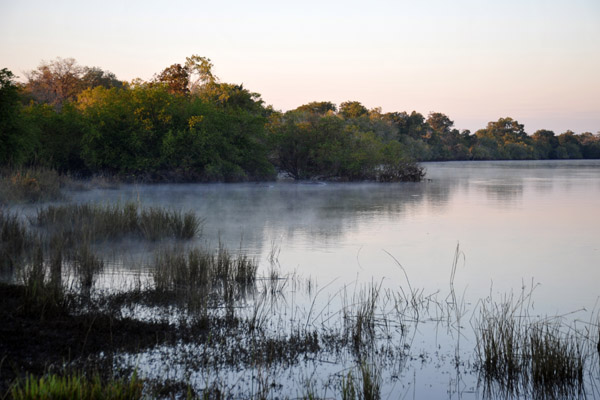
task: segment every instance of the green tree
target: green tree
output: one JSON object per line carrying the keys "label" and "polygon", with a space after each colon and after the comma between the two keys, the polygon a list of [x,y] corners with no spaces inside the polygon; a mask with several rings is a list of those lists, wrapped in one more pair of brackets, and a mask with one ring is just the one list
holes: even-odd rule
{"label": "green tree", "polygon": [[82,139],[85,127],[81,114],[73,103],[65,103],[59,112],[50,105],[33,103],[24,108],[24,116],[35,129],[36,140],[30,150],[29,161],[34,164],[56,169],[62,172],[68,171],[86,174],[87,169],[82,157]]}
{"label": "green tree", "polygon": [[526,141],[528,138],[524,130],[524,125],[520,124],[515,120],[509,117],[501,118],[494,122],[489,122],[487,126],[484,130],[479,130],[476,134],[478,137],[485,136],[496,138],[501,144],[508,143],[517,143]]}
{"label": "green tree", "polygon": [[368,115],[368,110],[360,102],[356,101],[347,101],[340,104],[339,112],[344,118],[348,119],[353,118],[357,118]]}
{"label": "green tree", "polygon": [[600,133],[594,135],[590,132],[585,132],[580,135],[579,140],[583,157],[587,159],[600,159]]}
{"label": "green tree", "polygon": [[33,146],[33,137],[30,128],[22,117],[19,88],[14,81],[14,74],[9,70],[5,68],[0,70],[0,164],[5,165],[9,163],[14,164],[19,164],[26,160],[28,150]]}
{"label": "green tree", "polygon": [[557,158],[579,159],[583,157],[581,150],[579,141],[577,135],[575,135],[573,131],[567,129],[567,131],[558,136],[558,140],[559,146],[556,151],[557,151]]}
{"label": "green tree", "polygon": [[334,113],[337,112],[337,106],[331,102],[327,101],[315,102],[311,102],[297,107],[294,111],[311,113],[315,114],[322,115],[326,114],[330,112]]}
{"label": "green tree", "polygon": [[542,159],[556,159],[557,157],[556,150],[559,144],[558,139],[553,131],[549,130],[542,129],[535,132],[532,136],[534,146],[535,158]]}
{"label": "green tree", "polygon": [[115,87],[120,88],[124,86],[123,82],[118,79],[115,74],[109,71],[105,71],[98,67],[83,67],[83,71],[80,80],[79,88],[79,92],[80,92],[88,88],[93,88],[98,86],[102,86],[106,88],[110,88]]}

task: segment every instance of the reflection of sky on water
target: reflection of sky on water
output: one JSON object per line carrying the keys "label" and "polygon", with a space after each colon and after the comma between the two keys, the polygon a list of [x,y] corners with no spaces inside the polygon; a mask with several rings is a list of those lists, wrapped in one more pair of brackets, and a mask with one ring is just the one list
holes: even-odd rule
{"label": "reflection of sky on water", "polygon": [[548,309],[559,310],[586,305],[598,295],[593,284],[600,276],[596,267],[600,261],[600,161],[531,161],[525,162],[472,162],[426,163],[428,181],[418,184],[297,184],[283,183],[191,185],[125,185],[119,190],[97,190],[72,194],[75,201],[139,201],[145,205],[160,205],[185,210],[193,210],[206,219],[203,237],[197,242],[216,246],[219,240],[232,249],[240,248],[263,261],[274,244],[280,249],[279,260],[284,271],[294,271],[327,282],[337,278],[341,284],[356,280],[386,279],[390,286],[405,284],[405,279],[388,252],[396,258],[406,270],[413,285],[435,290],[447,286],[455,246],[458,242],[467,260],[457,275],[457,283],[463,283],[474,296],[485,296],[493,285],[498,291],[515,289],[533,278],[549,291],[539,290]]}
{"label": "reflection of sky on water", "polygon": [[[312,293],[301,291],[284,294],[278,314],[306,318],[306,310],[313,306],[320,310],[336,308],[337,295],[346,289],[350,293],[372,282],[396,291],[418,288],[426,295],[437,292],[437,301],[446,301],[450,287],[450,273],[457,242],[464,256],[459,262],[454,283],[457,294],[465,301],[467,321],[476,309],[478,300],[491,294],[498,302],[505,293],[519,293],[522,287],[537,284],[533,298],[533,312],[540,315],[558,315],[586,308],[589,312],[578,312],[569,317],[588,320],[598,298],[597,283],[600,277],[600,161],[543,162],[473,162],[427,163],[427,182],[415,184],[293,184],[289,183],[189,185],[124,185],[118,190],[98,190],[74,193],[73,201],[139,201],[145,205],[158,205],[195,212],[206,219],[203,237],[196,242],[216,246],[220,239],[230,249],[241,249],[261,261],[260,274],[266,274],[269,267],[267,257],[273,246],[279,249],[280,275],[293,274],[298,281],[312,279],[315,283]],[[433,327],[421,326],[410,353],[427,358],[429,362],[411,361],[412,366],[403,372],[399,392],[411,394],[412,385],[417,387],[416,394],[445,397],[452,383],[467,391],[474,386],[473,376],[458,376],[449,365],[456,334],[442,335]],[[474,348],[472,329],[467,328],[461,346],[468,352]],[[130,256],[148,257],[152,250],[140,245]],[[437,383],[426,390],[429,381]]]}

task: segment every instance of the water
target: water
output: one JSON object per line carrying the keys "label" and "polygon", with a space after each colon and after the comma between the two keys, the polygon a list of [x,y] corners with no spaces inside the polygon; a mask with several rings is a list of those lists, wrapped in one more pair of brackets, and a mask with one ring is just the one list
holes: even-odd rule
{"label": "water", "polygon": [[[470,330],[468,321],[480,300],[489,296],[498,299],[508,293],[520,293],[522,287],[535,287],[531,312],[538,315],[564,315],[571,319],[588,321],[594,317],[599,296],[600,267],[600,161],[538,161],[426,163],[426,182],[393,184],[355,183],[302,184],[286,183],[184,185],[124,185],[118,190],[97,190],[71,193],[72,201],[121,202],[134,200],[146,205],[158,205],[194,211],[205,219],[203,234],[197,244],[216,246],[220,240],[230,249],[239,249],[260,260],[259,274],[266,275],[270,267],[269,254],[275,250],[281,276],[295,276],[298,281],[314,282],[312,293],[293,295],[298,319],[307,318],[307,310],[313,303],[321,311],[336,305],[330,299],[344,290],[352,292],[373,282],[385,289],[400,291],[419,289],[425,295],[437,293],[438,302],[448,299],[453,261],[458,244],[460,255],[452,287],[465,306],[464,331]],[[456,343],[456,333],[443,338],[435,328],[420,328],[410,348],[411,361],[395,372],[400,378],[384,387],[392,397],[441,398],[445,397],[478,398],[477,379],[453,368],[451,343]],[[460,344],[465,371],[473,360],[474,339],[467,333]],[[325,364],[312,363],[304,371],[310,375],[312,368],[325,371]],[[140,248],[139,255],[148,254],[148,248]]]}
{"label": "water", "polygon": [[72,197],[74,201],[139,201],[145,205],[157,205],[192,211],[206,219],[201,242],[215,247],[221,240],[229,249],[240,249],[264,261],[274,245],[279,249],[279,260],[284,272],[296,271],[324,283],[337,279],[343,282],[387,279],[391,285],[406,285],[406,278],[391,256],[403,265],[412,286],[434,291],[447,286],[455,248],[458,243],[463,255],[454,284],[464,286],[475,299],[489,294],[490,290],[502,293],[534,280],[539,285],[536,298],[547,313],[560,313],[594,305],[599,293],[596,287],[600,274],[600,161],[512,161],[508,162],[472,162],[426,163],[427,181],[422,183],[380,184],[297,184],[291,183],[188,185],[148,185],[122,186],[120,190],[98,190],[76,193]]}

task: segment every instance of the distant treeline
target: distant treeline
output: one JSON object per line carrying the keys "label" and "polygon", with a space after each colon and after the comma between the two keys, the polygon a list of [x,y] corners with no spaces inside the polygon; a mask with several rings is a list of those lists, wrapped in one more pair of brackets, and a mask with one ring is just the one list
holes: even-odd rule
{"label": "distant treeline", "polygon": [[140,179],[179,181],[226,181],[269,180],[282,171],[295,179],[381,180],[419,180],[423,174],[415,161],[458,160],[600,158],[600,136],[588,132],[577,135],[570,131],[559,134],[544,129],[527,136],[523,125],[510,118],[502,118],[471,134],[469,130],[458,131],[449,117],[441,113],[430,113],[426,118],[416,111],[384,113],[379,109],[368,109],[356,101],[343,102],[339,107],[330,102],[313,102],[284,113],[264,105],[260,95],[237,84],[222,83],[212,72],[213,65],[207,57],[191,56],[182,64],[172,64],[148,81],[121,82],[111,73],[96,67],[81,67],[72,59],[60,59],[43,64],[26,74],[27,83],[18,84],[10,70],[0,69],[0,166],[41,166],[81,175],[105,173]]}

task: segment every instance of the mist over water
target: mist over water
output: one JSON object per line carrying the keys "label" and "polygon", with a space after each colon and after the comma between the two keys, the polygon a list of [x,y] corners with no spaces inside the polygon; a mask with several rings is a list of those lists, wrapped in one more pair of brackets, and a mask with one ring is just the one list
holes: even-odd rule
{"label": "mist over water", "polygon": [[[384,382],[384,395],[442,398],[458,393],[464,398],[477,398],[477,376],[468,372],[476,345],[469,319],[476,313],[479,302],[487,298],[499,301],[508,294],[532,290],[531,313],[536,316],[564,316],[570,321],[590,321],[598,314],[600,252],[600,161],[580,161],[471,162],[425,163],[428,178],[422,183],[286,183],[122,185],[117,189],[98,189],[68,193],[71,202],[102,204],[133,201],[143,206],[159,206],[182,211],[193,211],[204,220],[202,234],[189,244],[213,248],[223,245],[233,251],[240,251],[259,261],[259,277],[268,275],[272,265],[268,257],[274,253],[280,277],[292,277],[269,315],[281,332],[300,324],[320,326],[344,307],[343,302],[373,284],[390,293],[413,290],[435,299],[439,308],[449,303],[451,287],[464,307],[461,332],[442,329],[438,323],[416,324],[410,338],[410,356],[396,365],[386,367],[387,374],[401,377]],[[156,244],[128,242],[107,246],[117,259],[99,280],[98,286],[132,285],[123,279],[139,279],[136,270],[148,270]],[[314,360],[294,367],[293,373],[327,378],[327,371],[337,374],[344,364],[337,360],[335,365]],[[155,351],[195,357],[196,348],[176,349]],[[157,355],[150,351],[125,361],[136,364]],[[452,362],[460,335],[461,368],[455,368]],[[278,382],[285,382],[293,374],[284,368],[277,375]],[[454,257],[459,245],[459,256],[452,287],[450,282]],[[234,383],[243,372],[227,371]],[[149,360],[145,372],[151,374],[154,367]],[[167,372],[178,374],[175,367]],[[141,277],[152,282],[148,274]]]}
{"label": "mist over water", "polygon": [[278,183],[159,185],[123,185],[117,190],[96,190],[71,193],[72,201],[101,203],[136,201],[145,206],[161,206],[185,211],[192,210],[205,220],[203,232],[197,243],[215,248],[221,241],[228,249],[239,249],[260,260],[262,266],[273,246],[277,247],[279,262],[284,273],[294,271],[317,279],[322,284],[336,279],[342,284],[357,280],[366,282],[383,280],[391,287],[407,284],[404,275],[391,256],[404,267],[413,286],[434,291],[447,286],[454,253],[457,243],[465,256],[458,271],[455,284],[464,286],[475,299],[484,296],[495,290],[499,293],[519,289],[524,283],[538,282],[537,298],[548,312],[567,312],[574,308],[593,306],[597,293],[595,284],[600,278],[600,207],[600,161],[527,161],[523,162],[472,162],[426,163],[427,181],[420,183],[381,184],[377,183]]}

